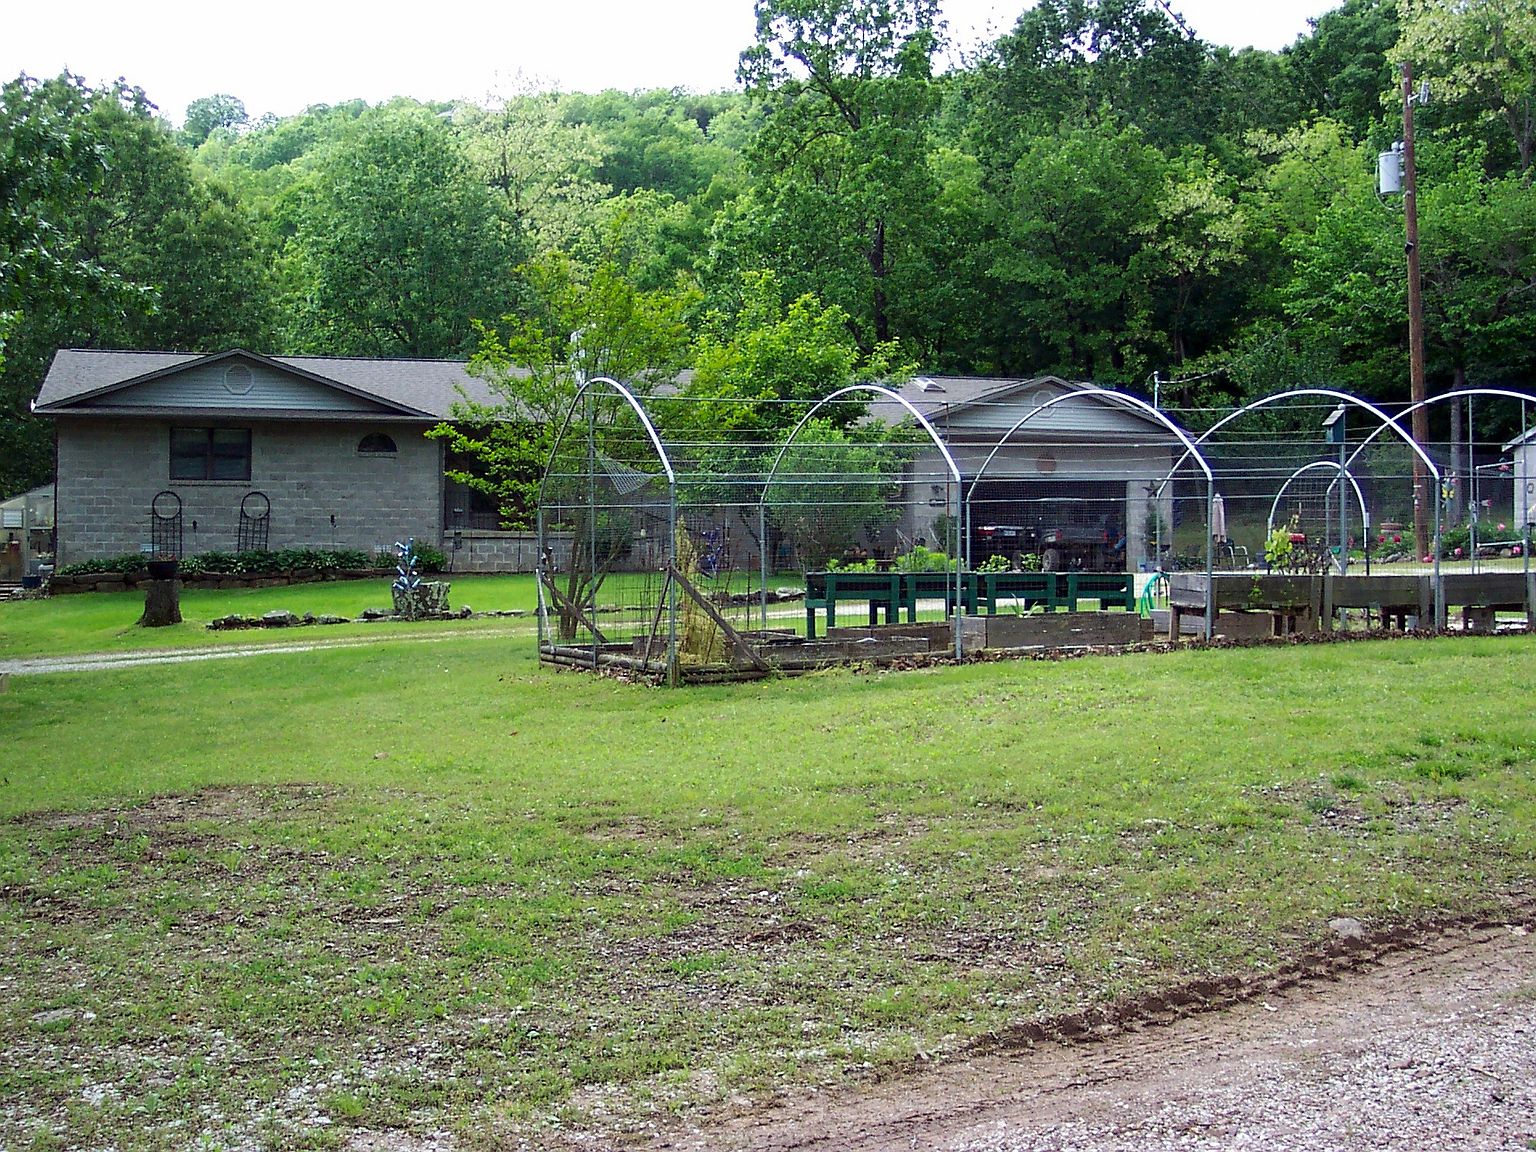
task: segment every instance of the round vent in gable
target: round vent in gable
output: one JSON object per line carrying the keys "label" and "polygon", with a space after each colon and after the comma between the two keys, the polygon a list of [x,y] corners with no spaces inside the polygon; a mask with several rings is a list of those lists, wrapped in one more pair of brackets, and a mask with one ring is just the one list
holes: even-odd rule
{"label": "round vent in gable", "polygon": [[254,377],[250,367],[242,363],[232,363],[225,368],[223,383],[226,390],[233,395],[246,395],[251,391],[254,383]]}

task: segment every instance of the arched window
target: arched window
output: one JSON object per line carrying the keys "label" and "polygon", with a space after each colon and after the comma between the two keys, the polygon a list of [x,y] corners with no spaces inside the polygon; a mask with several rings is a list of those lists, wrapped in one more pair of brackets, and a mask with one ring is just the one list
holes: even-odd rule
{"label": "arched window", "polygon": [[393,455],[397,453],[397,447],[395,441],[385,433],[368,433],[359,441],[357,449],[359,454],[368,455]]}

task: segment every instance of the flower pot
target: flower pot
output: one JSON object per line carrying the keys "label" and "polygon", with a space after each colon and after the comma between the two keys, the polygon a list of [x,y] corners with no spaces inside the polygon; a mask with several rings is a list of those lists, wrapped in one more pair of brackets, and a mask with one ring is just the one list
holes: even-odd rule
{"label": "flower pot", "polygon": [[147,568],[151,579],[160,580],[175,579],[179,568],[179,559],[157,559],[148,561]]}

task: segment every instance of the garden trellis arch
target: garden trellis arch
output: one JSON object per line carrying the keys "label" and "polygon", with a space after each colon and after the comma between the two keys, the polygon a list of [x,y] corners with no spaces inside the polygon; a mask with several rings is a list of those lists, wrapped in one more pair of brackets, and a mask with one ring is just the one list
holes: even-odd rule
{"label": "garden trellis arch", "polygon": [[[1194,445],[1203,445],[1219,430],[1244,416],[1285,400],[1304,398],[1328,399],[1357,407],[1375,417],[1381,425],[1370,434],[1372,438],[1388,427],[1392,428],[1407,447],[1414,453],[1433,478],[1436,492],[1441,486],[1441,473],[1427,453],[1398,421],[1376,405],[1345,392],[1323,388],[1299,388],[1264,397],[1241,406],[1216,422],[1194,440]],[[1443,626],[1444,600],[1444,584],[1440,564],[1439,548],[1434,548],[1433,578],[1435,590],[1437,626]],[[1189,451],[1198,451],[1192,446],[1157,487],[1159,496],[1188,457]],[[1435,539],[1441,535],[1439,499],[1435,503]],[[1346,460],[1345,469],[1355,459],[1352,455]],[[1207,614],[1212,611],[1208,603]]]}
{"label": "garden trellis arch", "polygon": [[1302,466],[1293,472],[1281,486],[1274,497],[1266,522],[1266,534],[1273,532],[1275,525],[1275,515],[1284,496],[1291,483],[1306,473],[1320,469],[1331,469],[1337,474],[1335,484],[1340,479],[1347,480],[1355,493],[1363,525],[1369,529],[1369,521],[1363,492],[1358,482],[1347,466],[1332,460],[1318,460]]}
{"label": "garden trellis arch", "polygon": [[[799,421],[779,449],[764,479],[758,506],[760,540],[767,541],[767,512],[768,498],[785,455],[820,410],[830,403],[851,395],[868,394],[882,397],[899,405],[927,435],[929,441],[939,454],[957,493],[963,492],[963,477],[946,443],[933,426],[907,399],[894,390],[875,384],[857,384],[838,389],[815,403]],[[963,567],[959,547],[962,517],[955,517],[947,550],[953,564],[954,598],[957,614],[963,601]],[[767,551],[766,547],[760,549],[762,572],[761,616],[766,628],[768,567]],[[953,630],[956,658],[963,657],[962,629],[957,624]]]}
{"label": "garden trellis arch", "polygon": [[[1094,386],[1086,386],[1050,398],[1038,404],[1013,425],[992,448],[975,475],[971,486],[964,496],[963,529],[968,546],[971,534],[971,498],[995,458],[1012,437],[1043,412],[1075,398],[1091,397],[1116,403],[1146,415],[1169,431],[1185,447],[1185,452],[1168,476],[1157,488],[1159,497],[1165,485],[1192,454],[1206,477],[1206,524],[1210,525],[1213,512],[1214,490],[1213,473],[1203,455],[1189,435],[1156,407],[1139,398],[1115,391]],[[1207,602],[1204,637],[1210,640],[1214,629],[1214,604]],[[1214,569],[1214,543],[1207,532],[1207,576]]]}
{"label": "garden trellis arch", "polygon": [[[560,597],[551,577],[555,556],[545,515],[561,449],[576,423],[578,411],[585,411],[585,473],[588,514],[584,517],[587,540],[571,539],[571,564],[578,564],[584,544],[595,577],[599,553],[599,517],[597,513],[597,475],[601,467],[620,491],[635,491],[658,478],[665,481],[668,524],[677,523],[677,474],[665,445],[645,407],[633,391],[612,377],[603,376],[581,381],[551,444],[550,456],[538,490],[536,528],[540,552],[536,568],[538,639],[541,649],[551,638],[548,631],[549,603],[545,595]],[[597,437],[598,416],[597,401],[600,392],[608,392],[620,401],[620,413],[631,412],[660,468],[659,473],[649,473],[609,458],[599,449]],[[593,579],[587,603],[566,603],[562,610],[586,617],[592,636],[592,665],[597,668],[602,634],[590,621],[595,617],[597,581]],[[678,591],[669,585],[665,607],[667,620],[669,666],[676,668],[677,647]],[[675,535],[668,531],[665,546],[669,567],[677,562]]]}
{"label": "garden trellis arch", "polygon": [[[1400,420],[1423,408],[1427,408],[1439,403],[1477,397],[1486,397],[1517,400],[1521,403],[1521,441],[1529,434],[1527,419],[1527,404],[1536,404],[1536,396],[1503,388],[1477,387],[1446,392],[1409,405],[1399,415]],[[1441,549],[1438,542],[1440,535],[1440,478],[1436,472],[1436,528],[1434,550],[1437,576]],[[1386,427],[1382,426],[1372,431],[1347,459],[1346,466],[1352,466],[1355,460]],[[1522,547],[1523,567],[1529,584],[1530,568],[1530,546]],[[1531,477],[1519,473],[1516,478],[1518,483],[1530,485]],[[1529,529],[1527,525],[1522,527],[1523,534]]]}

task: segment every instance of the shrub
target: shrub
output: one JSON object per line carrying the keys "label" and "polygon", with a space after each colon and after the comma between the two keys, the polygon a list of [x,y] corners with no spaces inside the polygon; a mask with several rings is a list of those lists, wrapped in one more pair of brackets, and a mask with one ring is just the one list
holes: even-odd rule
{"label": "shrub", "polygon": [[[197,577],[212,573],[231,575],[273,575],[308,569],[324,572],[371,569],[393,570],[397,560],[393,552],[381,552],[375,555],[356,549],[326,550],[310,548],[291,548],[274,551],[248,551],[236,553],[209,551],[182,558],[179,572],[185,577]],[[125,574],[140,571],[145,567],[145,558],[137,553],[119,556],[93,559],[59,568],[59,575]],[[446,555],[442,550],[429,546],[417,546],[418,568],[427,572],[440,572],[446,564]]]}
{"label": "shrub", "polygon": [[930,549],[919,543],[910,551],[896,558],[894,566],[899,572],[918,572],[947,571],[952,567],[949,558],[945,552]]}
{"label": "shrub", "polygon": [[68,576],[102,574],[126,574],[143,570],[146,565],[146,557],[139,554],[126,554],[112,557],[97,558],[64,566],[58,570],[57,575]]}

